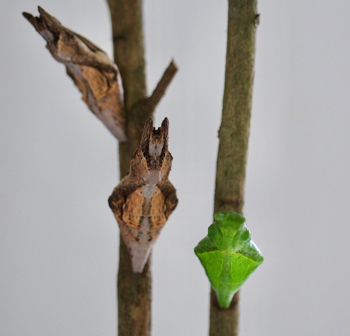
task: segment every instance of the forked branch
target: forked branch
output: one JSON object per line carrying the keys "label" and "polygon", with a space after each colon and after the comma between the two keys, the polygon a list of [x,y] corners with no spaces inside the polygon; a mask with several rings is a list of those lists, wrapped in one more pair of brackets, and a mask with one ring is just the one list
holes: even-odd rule
{"label": "forked branch", "polygon": [[[146,89],[142,15],[142,0],[108,0],[112,21],[114,52],[115,63],[98,47],[85,38],[62,26],[60,22],[39,7],[40,16],[36,17],[27,13],[22,14],[47,41],[47,48],[57,61],[65,64],[67,71],[83,95],[83,99],[91,110],[105,125],[119,141],[119,153],[120,173],[121,177],[127,176],[130,165],[130,158],[140,143],[143,127],[146,121],[153,113],[177,71],[177,67],[173,61],[169,65],[151,96],[147,98]],[[119,319],[118,336],[149,336],[151,323],[151,278],[150,261],[147,262],[142,273],[132,273],[130,254],[122,238],[120,244],[120,257],[118,277],[118,309]],[[166,200],[166,208],[165,217],[168,218],[176,199],[172,193]],[[164,193],[168,194],[173,189],[168,185],[164,185]]]}
{"label": "forked branch", "polygon": [[173,59],[163,74],[162,78],[160,80],[157,85],[152,94],[148,99],[148,103],[152,112],[150,113],[154,113],[153,112],[160,101],[165,94],[166,91],[173,78],[178,70],[178,69],[174,61]]}
{"label": "forked branch", "polygon": [[132,109],[132,113],[142,117],[143,118],[148,117],[146,118],[152,117],[155,110],[157,106],[165,94],[168,87],[178,70],[178,69],[173,59],[163,74],[156,87],[150,96],[138,102]]}
{"label": "forked branch", "polygon": [[[39,6],[38,10],[41,16],[35,17],[31,14],[23,12],[23,15],[34,27],[37,31],[47,42],[47,48],[50,52],[56,61],[65,64],[67,73],[73,80],[75,84],[82,93],[82,98],[89,108],[104,124],[117,139],[122,142],[126,141],[126,126],[124,102],[124,95],[121,77],[118,67],[107,55],[103,50],[84,37],[66,28],[56,19]],[[140,101],[134,106],[133,112],[143,114],[146,118],[151,117],[161,99],[165,94],[167,88],[178,70],[174,62],[172,60],[150,97]]]}

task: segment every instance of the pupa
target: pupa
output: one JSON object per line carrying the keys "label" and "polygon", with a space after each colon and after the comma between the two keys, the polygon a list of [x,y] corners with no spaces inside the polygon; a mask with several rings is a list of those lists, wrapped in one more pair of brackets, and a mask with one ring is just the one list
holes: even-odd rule
{"label": "pupa", "polygon": [[159,236],[161,231],[170,215],[177,205],[178,201],[176,194],[176,190],[168,178],[171,168],[173,158],[171,154],[168,150],[168,144],[169,122],[167,118],[164,119],[160,128],[153,127],[153,121],[150,117],[145,124],[140,144],[131,159],[130,168],[128,175],[124,177],[109,198],[109,205],[113,212],[118,223],[121,234],[131,256],[132,266],[133,272],[138,273],[142,272],[147,261],[151,250]]}

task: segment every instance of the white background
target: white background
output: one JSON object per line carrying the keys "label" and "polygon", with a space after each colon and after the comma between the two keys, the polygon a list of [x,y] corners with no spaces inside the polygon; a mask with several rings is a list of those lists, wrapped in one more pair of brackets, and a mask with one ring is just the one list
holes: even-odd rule
{"label": "white background", "polygon": [[[56,63],[45,48],[45,42],[20,14],[25,11],[37,14],[36,5],[40,5],[68,27],[87,37],[111,54],[111,29],[107,5],[103,0],[85,0],[65,1],[3,0],[0,4],[1,71],[0,94],[0,204],[1,210],[0,243],[0,336],[116,336],[116,295],[115,282],[118,257],[118,227],[106,201],[118,181],[117,147],[114,139],[80,100],[80,94],[66,74],[63,65]],[[259,2],[261,21],[257,35],[256,72],[247,176],[245,213],[248,225],[266,260],[244,285],[241,296],[241,336],[350,335],[349,246],[349,219],[350,62],[350,5],[348,1],[308,0],[271,0]],[[181,68],[156,113],[156,125],[166,116],[170,119],[170,150],[175,158],[170,179],[178,189],[179,205],[164,229],[153,253],[153,336],[207,336],[209,321],[209,284],[192,250],[198,241],[205,236],[212,217],[215,170],[223,87],[227,15],[227,1],[207,0],[146,0],[144,13],[148,87],[150,93],[173,56]]]}

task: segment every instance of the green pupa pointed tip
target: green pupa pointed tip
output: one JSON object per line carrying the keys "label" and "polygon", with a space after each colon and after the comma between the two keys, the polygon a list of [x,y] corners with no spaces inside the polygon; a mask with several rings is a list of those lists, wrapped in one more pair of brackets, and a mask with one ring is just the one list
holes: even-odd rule
{"label": "green pupa pointed tip", "polygon": [[222,293],[215,291],[216,293],[217,298],[219,306],[222,308],[229,308],[230,305],[232,301],[233,297],[236,292],[236,291],[232,293]]}

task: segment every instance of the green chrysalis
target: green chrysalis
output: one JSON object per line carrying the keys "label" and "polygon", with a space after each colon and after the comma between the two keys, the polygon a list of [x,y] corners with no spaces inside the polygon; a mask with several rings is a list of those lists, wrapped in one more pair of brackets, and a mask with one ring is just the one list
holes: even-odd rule
{"label": "green chrysalis", "polygon": [[224,308],[228,308],[234,295],[247,279],[252,272],[262,263],[264,259],[259,249],[255,244],[251,237],[250,233],[245,224],[245,218],[234,212],[219,212],[214,215],[215,222],[208,228],[208,235],[198,243],[194,250],[202,265],[212,286],[216,293],[220,307]]}

